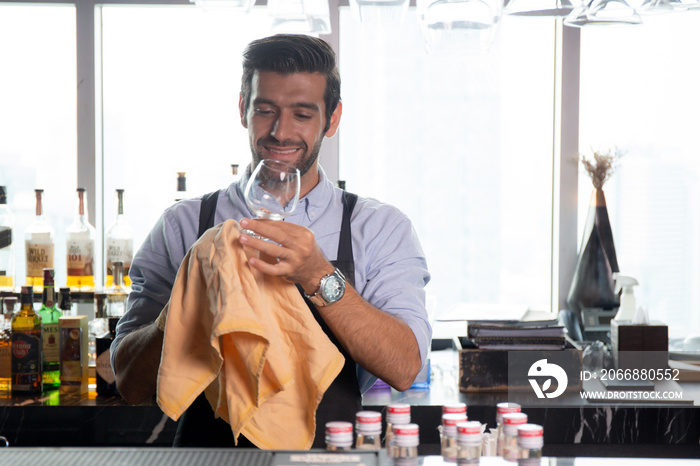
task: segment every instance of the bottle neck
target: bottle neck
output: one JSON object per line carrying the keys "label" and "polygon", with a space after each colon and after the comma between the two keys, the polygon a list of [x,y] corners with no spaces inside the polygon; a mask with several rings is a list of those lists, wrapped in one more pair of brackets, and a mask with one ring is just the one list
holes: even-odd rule
{"label": "bottle neck", "polygon": [[42,302],[44,307],[51,308],[55,306],[55,302],[54,283],[48,284],[45,281],[43,289]]}
{"label": "bottle neck", "polygon": [[36,203],[35,214],[37,218],[39,220],[43,218],[43,190],[35,190],[36,199]]}
{"label": "bottle neck", "polygon": [[77,192],[78,193],[77,208],[75,215],[75,220],[86,224],[87,210],[86,194],[84,189],[80,188]]}
{"label": "bottle neck", "polygon": [[122,190],[117,190],[117,221],[119,221],[122,217],[124,213],[123,204],[123,195],[124,191]]}

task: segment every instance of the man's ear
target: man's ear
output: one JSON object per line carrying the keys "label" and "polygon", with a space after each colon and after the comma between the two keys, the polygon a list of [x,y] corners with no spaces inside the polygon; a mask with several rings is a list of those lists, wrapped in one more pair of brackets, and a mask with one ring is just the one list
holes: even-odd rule
{"label": "man's ear", "polygon": [[332,114],[330,120],[330,125],[328,130],[326,131],[325,136],[330,138],[336,133],[339,125],[342,113],[342,102],[339,101],[336,108]]}
{"label": "man's ear", "polygon": [[241,121],[241,123],[244,128],[248,128],[247,120],[247,116],[245,112],[245,103],[243,99],[242,95],[239,94],[239,109]]}

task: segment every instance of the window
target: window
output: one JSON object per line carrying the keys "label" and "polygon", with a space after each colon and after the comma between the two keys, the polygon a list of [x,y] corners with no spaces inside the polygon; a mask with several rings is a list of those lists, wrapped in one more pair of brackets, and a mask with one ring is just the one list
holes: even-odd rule
{"label": "window", "polygon": [[44,189],[44,216],[54,229],[56,282],[63,285],[66,281],[65,266],[66,261],[65,230],[72,221],[75,208],[77,174],[76,165],[76,119],[76,14],[74,6],[22,5],[0,4],[0,61],[4,70],[0,75],[0,185],[6,185],[9,193],[8,204],[16,216],[13,243],[16,271],[16,285],[24,285],[25,267],[24,230],[33,222],[35,214],[35,189]]}
{"label": "window", "polygon": [[[581,39],[581,154],[591,155],[591,148],[607,150],[616,146],[624,153],[619,162],[619,168],[604,188],[621,273],[635,277],[640,283],[635,292],[637,303],[648,311],[651,318],[669,324],[670,337],[681,338],[700,331],[700,297],[697,284],[700,279],[700,166],[697,135],[698,123],[697,110],[700,106],[700,63],[693,59],[700,36],[697,26],[698,12],[686,12],[681,14],[645,16],[643,26],[616,28],[584,28]],[[579,227],[584,223],[592,186],[586,175],[581,175],[579,197],[581,201]]]}
{"label": "window", "polygon": [[340,59],[344,107],[340,133],[340,178],[347,181],[347,189],[397,206],[411,218],[426,254],[432,279],[428,289],[429,302],[438,312],[447,311],[452,304],[463,302],[529,306],[539,310],[549,310],[551,287],[551,225],[554,51],[554,23],[553,19],[504,17],[499,39],[488,55],[446,56],[426,54],[421,41],[414,8],[400,27],[385,32],[359,27],[349,12],[342,10],[340,26]]}
{"label": "window", "polygon": [[255,8],[249,15],[217,10],[205,10],[191,6],[104,6],[102,10],[103,116],[106,228],[112,224],[116,215],[115,188],[125,188],[125,213],[135,235],[135,252],[164,209],[173,203],[177,186],[177,172],[186,172],[188,195],[200,195],[228,185],[232,180],[231,164],[248,165],[250,158],[246,132],[241,126],[238,108],[242,50],[251,40],[268,35],[270,19],[263,8]]}

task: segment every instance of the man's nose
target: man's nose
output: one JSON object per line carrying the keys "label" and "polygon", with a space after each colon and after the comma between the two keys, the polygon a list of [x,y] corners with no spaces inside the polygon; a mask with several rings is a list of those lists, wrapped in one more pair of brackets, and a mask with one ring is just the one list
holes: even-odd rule
{"label": "man's nose", "polygon": [[276,120],[273,126],[271,134],[274,137],[279,141],[283,141],[292,138],[293,125],[293,121],[291,116],[284,113],[281,113]]}

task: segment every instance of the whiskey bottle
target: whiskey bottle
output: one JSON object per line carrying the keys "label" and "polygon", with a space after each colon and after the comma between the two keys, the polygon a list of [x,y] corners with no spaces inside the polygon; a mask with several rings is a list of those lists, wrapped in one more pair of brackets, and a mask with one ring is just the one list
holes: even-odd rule
{"label": "whiskey bottle", "polygon": [[119,395],[116,385],[114,372],[111,365],[110,356],[110,350],[111,344],[116,335],[116,326],[119,320],[119,317],[108,317],[108,323],[109,331],[101,336],[96,338],[96,390],[98,395],[107,397]]}
{"label": "whiskey bottle", "polygon": [[44,269],[44,284],[42,300],[42,305],[39,311],[42,324],[42,368],[43,374],[42,378],[43,382],[44,390],[59,389],[60,383],[59,326],[58,328],[59,317],[63,314],[56,305],[55,298],[54,269]]}
{"label": "whiskey bottle", "polygon": [[54,268],[54,230],[44,218],[43,211],[43,189],[35,189],[36,203],[35,220],[25,231],[26,271],[26,284],[37,289],[42,289],[43,285],[43,268]]}
{"label": "whiskey bottle", "polygon": [[117,189],[117,211],[116,222],[109,228],[106,239],[107,249],[107,273],[105,286],[110,287],[113,282],[113,262],[118,261],[122,262],[124,281],[126,285],[130,285],[130,280],[128,275],[133,255],[133,230],[124,217],[124,189]]}
{"label": "whiskey bottle", "polygon": [[66,285],[73,291],[92,291],[94,287],[94,258],[95,228],[89,223],[87,195],[84,188],[78,188],[76,210],[73,223],[66,229],[67,277]]}
{"label": "whiskey bottle", "polygon": [[13,240],[13,233],[15,218],[12,212],[7,205],[6,186],[0,186],[0,291],[13,291],[15,284],[14,278],[15,274]]}
{"label": "whiskey bottle", "polygon": [[11,321],[13,312],[14,312],[17,300],[15,297],[5,297],[3,300],[4,312],[2,322],[2,326],[0,326],[0,392],[5,393],[11,391],[11,377],[12,373],[11,364]]}
{"label": "whiskey bottle", "polygon": [[12,372],[12,394],[40,394],[43,388],[42,383],[42,336],[41,317],[33,310],[33,287],[24,285],[21,290],[21,309],[13,315],[11,326]]}

